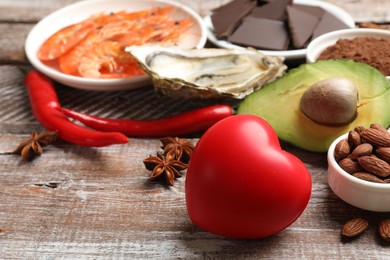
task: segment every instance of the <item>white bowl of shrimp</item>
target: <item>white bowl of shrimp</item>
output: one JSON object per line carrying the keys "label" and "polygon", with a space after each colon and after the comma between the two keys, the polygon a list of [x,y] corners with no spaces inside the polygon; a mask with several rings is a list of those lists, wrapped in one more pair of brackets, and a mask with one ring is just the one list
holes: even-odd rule
{"label": "white bowl of shrimp", "polygon": [[54,80],[65,85],[81,89],[107,91],[130,89],[151,85],[150,78],[138,66],[134,58],[123,50],[126,46],[139,45],[153,42],[157,42],[162,44],[177,45],[184,48],[203,48],[207,39],[206,30],[201,17],[194,11],[185,5],[169,0],[95,0],[93,1],[82,1],[69,5],[50,14],[37,23],[28,35],[25,44],[26,55],[33,67]]}

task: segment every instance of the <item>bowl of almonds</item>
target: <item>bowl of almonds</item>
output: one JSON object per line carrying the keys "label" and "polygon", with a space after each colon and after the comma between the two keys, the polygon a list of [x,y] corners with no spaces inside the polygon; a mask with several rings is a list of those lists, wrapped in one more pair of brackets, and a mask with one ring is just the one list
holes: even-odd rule
{"label": "bowl of almonds", "polygon": [[390,132],[382,126],[378,124],[372,124],[368,127],[357,126],[352,130],[336,139],[331,145],[328,151],[327,157],[328,161],[328,183],[333,192],[340,198],[346,202],[356,207],[367,210],[379,212],[390,212]]}

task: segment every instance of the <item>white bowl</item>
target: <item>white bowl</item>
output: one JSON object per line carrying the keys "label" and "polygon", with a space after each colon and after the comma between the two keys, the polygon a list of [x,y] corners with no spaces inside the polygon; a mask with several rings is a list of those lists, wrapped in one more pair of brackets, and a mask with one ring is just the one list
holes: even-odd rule
{"label": "white bowl", "polygon": [[329,185],[333,192],[342,200],[356,207],[366,210],[378,212],[390,212],[390,184],[375,183],[359,179],[344,171],[338,164],[334,156],[334,150],[337,143],[341,140],[347,138],[348,134],[345,134],[334,141],[329,148],[327,156],[328,164],[328,174],[327,176]]}
{"label": "white bowl", "polygon": [[[293,0],[293,3],[305,5],[310,6],[316,6],[322,8],[342,21],[349,27],[354,28],[355,26],[355,22],[352,16],[348,13],[339,7],[324,1],[302,0]],[[226,48],[245,48],[238,45],[236,45],[225,40],[221,40],[216,37],[213,32],[213,26],[211,18],[211,14],[205,16],[204,21],[207,28],[207,36],[210,42],[219,47]],[[276,51],[264,50],[260,50],[263,54],[275,56],[283,57],[287,60],[291,60],[304,59],[306,54],[306,49],[298,49],[294,50]]]}
{"label": "white bowl", "polygon": [[168,0],[96,0],[92,1],[82,1],[69,5],[50,14],[35,25],[28,35],[25,44],[25,51],[28,59],[35,68],[55,80],[66,85],[78,88],[92,90],[117,90],[137,88],[151,83],[149,76],[142,76],[120,79],[91,79],[68,75],[61,72],[56,62],[42,63],[37,56],[37,52],[42,43],[53,33],[66,26],[83,20],[94,14],[102,12],[126,10],[130,12],[156,7],[169,5],[174,7],[172,14],[172,19],[178,19],[189,18],[193,20],[193,25],[181,38],[179,45],[186,48],[203,48],[207,40],[206,30],[201,17],[191,9],[177,2]]}
{"label": "white bowl", "polygon": [[[339,39],[352,39],[356,37],[368,37],[381,38],[390,40],[390,31],[386,30],[378,29],[374,29],[356,28],[354,29],[345,29],[327,33],[318,37],[309,43],[308,48],[307,46],[306,61],[309,63],[315,62],[321,53],[328,47],[335,44]],[[390,75],[387,75],[387,78],[390,79]]]}

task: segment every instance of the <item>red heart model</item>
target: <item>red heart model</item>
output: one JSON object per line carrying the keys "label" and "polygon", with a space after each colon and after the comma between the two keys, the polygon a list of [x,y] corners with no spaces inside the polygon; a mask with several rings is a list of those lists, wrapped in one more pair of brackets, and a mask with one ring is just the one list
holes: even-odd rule
{"label": "red heart model", "polygon": [[185,190],[188,213],[193,223],[204,230],[227,238],[260,238],[274,234],[286,228],[298,218],[307,206],[311,193],[311,176],[303,163],[293,155],[281,149],[277,135],[271,126],[261,118],[251,115],[235,115],[219,121],[204,133],[194,149],[187,172]]}

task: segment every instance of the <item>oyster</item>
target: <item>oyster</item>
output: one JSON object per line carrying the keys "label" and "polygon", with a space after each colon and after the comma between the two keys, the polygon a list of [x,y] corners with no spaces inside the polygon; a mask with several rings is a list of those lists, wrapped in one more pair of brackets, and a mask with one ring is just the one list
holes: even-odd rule
{"label": "oyster", "polygon": [[139,64],[152,79],[155,89],[169,96],[185,98],[215,98],[228,97],[237,99],[241,99],[267,83],[284,74],[287,68],[283,63],[283,58],[267,56],[254,49],[218,49],[214,48],[194,49],[186,49],[175,46],[168,46],[153,44],[141,46],[128,46],[125,50],[131,54],[138,60]]}

